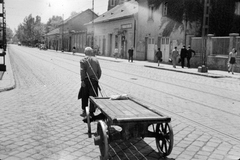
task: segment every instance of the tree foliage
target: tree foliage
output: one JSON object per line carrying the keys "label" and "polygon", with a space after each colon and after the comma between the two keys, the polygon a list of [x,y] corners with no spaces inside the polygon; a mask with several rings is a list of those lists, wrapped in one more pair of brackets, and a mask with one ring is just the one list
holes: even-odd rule
{"label": "tree foliage", "polygon": [[239,17],[238,15],[235,15],[235,4],[240,0],[220,0],[222,1],[216,0],[211,0],[211,11],[209,23],[210,27],[209,29],[209,33],[212,33],[218,36],[227,36],[230,34],[228,33],[238,32],[238,34],[240,30],[238,29],[240,28]]}
{"label": "tree foliage", "polygon": [[7,42],[11,42],[10,41],[13,37],[13,32],[8,26],[6,29],[6,38]]}
{"label": "tree foliage", "polygon": [[31,13],[29,16],[25,17],[25,18],[22,24],[19,25],[17,31],[16,29],[16,33],[17,37],[22,44],[30,46],[34,46],[38,43],[41,43],[43,40],[43,36],[45,33],[45,28],[43,23],[41,23],[41,18],[40,16],[36,16],[36,18],[32,17]]}
{"label": "tree foliage", "polygon": [[52,30],[57,28],[60,23],[62,23],[63,19],[61,16],[52,16],[52,18],[49,18],[49,19],[46,25],[46,33],[50,32]]}
{"label": "tree foliage", "polygon": [[[210,10],[209,29],[209,33],[213,33],[217,36],[226,36],[233,32],[238,33],[240,33],[240,16],[234,14],[236,5],[236,2],[240,2],[240,0],[211,0],[210,3]],[[163,4],[167,3],[168,10],[167,12],[167,16],[168,20],[172,21],[168,26],[167,31],[164,31],[169,34],[174,28],[177,24],[182,24],[184,19],[188,22],[192,22],[196,21],[201,22],[203,21],[204,1],[205,0],[148,0],[149,7],[150,6],[154,6],[155,9],[157,9]]]}
{"label": "tree foliage", "polygon": [[185,12],[185,17],[187,21],[191,21],[190,22],[199,20],[199,18],[202,18],[203,12],[203,4],[201,1],[197,0],[148,0],[148,4],[151,6],[154,6],[155,9],[157,9],[162,5],[160,4],[166,3],[167,5],[167,17],[177,22],[182,23],[184,16],[183,16]]}

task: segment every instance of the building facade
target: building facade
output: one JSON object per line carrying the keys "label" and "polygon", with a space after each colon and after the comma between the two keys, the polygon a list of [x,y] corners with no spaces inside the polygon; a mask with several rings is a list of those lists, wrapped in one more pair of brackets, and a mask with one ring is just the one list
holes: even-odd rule
{"label": "building facade", "polygon": [[128,57],[127,51],[132,45],[135,49],[135,45],[136,39],[135,41],[136,33],[136,21],[135,19],[136,15],[135,15],[138,11],[138,3],[134,1],[130,1],[115,6],[115,7],[104,13],[94,20],[93,22],[86,24],[87,28],[88,36],[88,41],[91,41],[92,37],[92,33],[94,33],[94,47],[97,47],[99,50],[101,55],[108,56],[114,56],[118,51],[118,55],[124,58]]}
{"label": "building facade", "polygon": [[83,52],[87,44],[86,45],[87,33],[87,29],[85,25],[84,24],[89,22],[96,18],[97,16],[93,11],[89,9],[87,10],[82,12],[71,17],[70,17],[62,22],[59,26],[59,27],[51,31],[45,35],[45,39],[47,47],[47,48],[57,50],[68,51],[72,51],[73,47],[75,47],[77,52]]}

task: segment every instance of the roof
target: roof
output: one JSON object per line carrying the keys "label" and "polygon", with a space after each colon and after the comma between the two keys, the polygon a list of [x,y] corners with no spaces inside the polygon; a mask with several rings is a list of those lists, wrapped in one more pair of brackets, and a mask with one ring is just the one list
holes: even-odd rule
{"label": "roof", "polygon": [[46,34],[48,36],[58,34],[60,33],[60,30],[61,29],[57,28],[52,30]]}
{"label": "roof", "polygon": [[85,13],[86,12],[91,12],[91,14],[95,14],[93,15],[98,16],[97,14],[90,9],[88,9],[86,10],[81,12],[69,17],[65,20],[64,21],[64,22],[59,25],[65,24],[69,21],[80,15]]}
{"label": "roof", "polygon": [[[126,2],[122,4],[116,6],[110,10],[104,13],[97,18],[96,19],[95,18],[93,22],[96,23],[104,22],[113,20],[125,17],[128,17],[133,15],[137,13],[138,11],[138,2],[134,1],[130,1]],[[91,24],[92,22],[88,23],[86,24]]]}

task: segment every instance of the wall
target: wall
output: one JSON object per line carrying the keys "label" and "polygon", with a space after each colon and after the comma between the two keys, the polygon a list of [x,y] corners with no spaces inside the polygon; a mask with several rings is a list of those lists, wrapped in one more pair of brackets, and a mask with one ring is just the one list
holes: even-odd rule
{"label": "wall", "polygon": [[[240,37],[236,34],[231,34],[227,37],[213,37],[213,35],[209,34],[207,38],[206,46],[207,60],[207,67],[210,69],[227,71],[228,57],[229,53],[233,47],[237,49],[237,52],[240,53]],[[197,52],[196,56],[191,59],[192,68],[193,67],[197,67],[201,65],[202,65],[202,53],[204,53],[202,50],[201,45],[202,47],[202,41],[201,37],[192,37],[191,45],[193,50]],[[238,53],[237,59],[235,70],[236,72],[240,72],[240,56]]]}
{"label": "wall", "polygon": [[[158,36],[159,30],[159,26],[161,18],[161,9],[155,10],[154,11],[151,19],[149,16],[149,11],[148,2],[144,0],[138,0],[139,6],[139,10],[137,15],[136,16],[136,55],[137,55],[136,59],[142,60],[146,60],[153,61],[155,56],[154,55],[157,48],[156,45],[158,44],[158,40],[159,34]],[[150,42],[151,41],[150,45],[148,42]]]}
{"label": "wall", "polygon": [[[125,38],[126,47],[125,50],[125,56],[127,56],[127,49],[131,47],[134,43],[133,44],[134,40],[133,34],[134,36],[134,30],[133,25],[134,27],[134,21],[133,17],[129,17],[129,18],[120,19],[116,21],[112,21],[100,23],[95,23],[94,26],[94,37],[95,43],[99,48],[101,53],[106,56],[110,56],[113,57],[114,55],[115,43],[117,40],[117,48],[120,54],[121,48],[122,37],[124,34]],[[121,26],[125,24],[131,24],[132,27],[130,28],[125,29],[121,29]],[[92,28],[91,25],[88,25],[88,33],[91,33]],[[106,40],[105,48],[103,45],[104,37]],[[116,35],[118,35],[118,39],[115,39]],[[122,34],[119,33],[121,32]]]}

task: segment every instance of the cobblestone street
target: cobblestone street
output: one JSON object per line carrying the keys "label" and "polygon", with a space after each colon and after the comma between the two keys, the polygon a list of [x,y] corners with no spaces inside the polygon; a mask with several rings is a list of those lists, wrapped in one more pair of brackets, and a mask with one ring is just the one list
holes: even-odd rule
{"label": "cobblestone street", "polygon": [[[146,67],[139,62],[129,63],[125,60],[113,59],[110,60],[98,58],[103,72],[100,84],[103,96],[109,96],[115,94],[127,94],[132,96],[153,109],[171,117],[174,136],[174,144],[172,152],[167,158],[159,158],[157,149],[154,138],[134,139],[126,142],[119,140],[110,144],[109,157],[114,160],[123,160],[127,159],[136,160],[169,160],[173,159],[180,160],[238,160],[240,156],[240,80],[236,78],[213,78]],[[87,129],[87,125],[82,122],[80,102],[77,98],[78,91],[80,87],[79,72],[79,61],[83,56],[51,51],[44,51],[33,48],[11,45],[8,50],[16,84],[16,88],[10,91],[0,92],[0,160],[96,160],[100,159],[100,154],[99,147],[94,145],[93,137],[88,139]],[[96,121],[91,124],[94,134],[96,131]]]}

